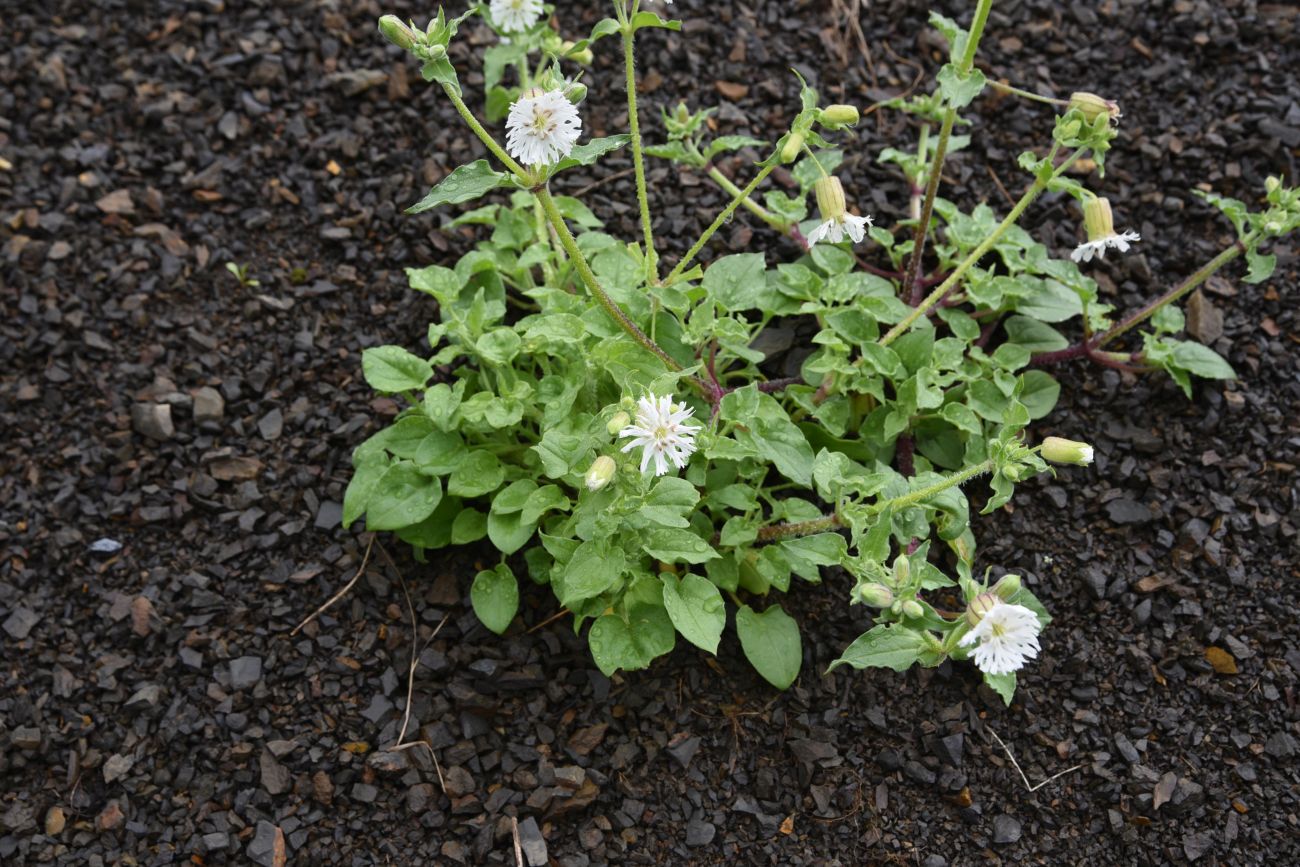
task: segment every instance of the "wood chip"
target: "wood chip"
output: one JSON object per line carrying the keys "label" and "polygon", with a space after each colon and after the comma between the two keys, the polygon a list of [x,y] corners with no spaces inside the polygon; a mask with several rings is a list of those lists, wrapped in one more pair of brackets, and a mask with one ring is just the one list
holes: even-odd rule
{"label": "wood chip", "polygon": [[1205,652],[1205,657],[1217,673],[1224,675],[1234,675],[1238,673],[1238,669],[1235,658],[1226,651],[1218,647],[1208,647]]}
{"label": "wood chip", "polygon": [[718,80],[720,81],[715,81],[715,88],[725,97],[733,101],[738,101],[744,99],[747,95],[750,88],[746,85]]}
{"label": "wood chip", "polygon": [[120,189],[107,194],[96,201],[96,207],[106,214],[128,215],[134,213],[134,203],[128,190]]}

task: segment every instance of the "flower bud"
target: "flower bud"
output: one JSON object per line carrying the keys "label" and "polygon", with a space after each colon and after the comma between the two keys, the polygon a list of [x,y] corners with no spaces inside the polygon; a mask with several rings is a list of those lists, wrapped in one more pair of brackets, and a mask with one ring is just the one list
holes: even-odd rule
{"label": "flower bud", "polygon": [[602,455],[595,460],[585,475],[585,484],[589,491],[598,491],[604,487],[613,479],[617,468],[613,459],[608,456]]}
{"label": "flower bud", "polygon": [[581,104],[586,98],[588,91],[586,85],[579,82],[571,82],[564,87],[563,94],[568,101],[575,105]]}
{"label": "flower bud", "polygon": [[924,609],[919,602],[913,599],[909,599],[904,602],[902,608],[903,613],[906,617],[915,619],[923,617],[925,613]]}
{"label": "flower bud", "polygon": [[846,212],[846,201],[842,185],[838,178],[833,176],[823,176],[815,182],[814,188],[820,213],[823,220],[839,220],[843,218]]}
{"label": "flower bud", "polygon": [[884,585],[876,583],[863,585],[859,590],[859,594],[863,602],[874,607],[881,608],[890,607],[894,602],[892,591]]}
{"label": "flower bud", "polygon": [[419,40],[414,31],[396,16],[392,15],[385,15],[379,19],[378,26],[379,32],[391,43],[405,50],[411,50]]}
{"label": "flower bud", "polygon": [[1119,104],[1089,92],[1076,92],[1071,95],[1067,110],[1077,110],[1081,112],[1091,125],[1097,117],[1105,116],[1109,119],[1114,119],[1120,116]]}
{"label": "flower bud", "polygon": [[977,625],[984,616],[996,605],[1001,604],[1001,600],[996,593],[986,592],[978,595],[969,603],[966,613],[967,622],[973,627]]}
{"label": "flower bud", "polygon": [[1093,462],[1094,450],[1092,446],[1084,443],[1057,437],[1046,437],[1043,442],[1040,451],[1041,456],[1046,460],[1059,464],[1088,465]]}
{"label": "flower bud", "polygon": [[425,52],[426,58],[431,61],[439,61],[447,58],[447,51],[445,46],[440,44],[433,44],[428,46]]}
{"label": "flower bud", "polygon": [[1111,207],[1108,199],[1103,197],[1093,197],[1086,200],[1083,207],[1085,226],[1089,241],[1096,241],[1111,237],[1115,234]]}
{"label": "flower bud", "polygon": [[561,52],[570,59],[584,66],[588,66],[593,62],[594,58],[593,53],[589,47],[576,52],[573,51],[575,44],[572,40],[566,40],[561,45]]}
{"label": "flower bud", "polygon": [[855,125],[860,119],[859,111],[855,106],[843,104],[837,104],[826,107],[821,113],[821,117],[824,122],[839,125]]}
{"label": "flower bud", "polygon": [[1275,176],[1268,176],[1264,182],[1264,186],[1267,193],[1272,193],[1278,189],[1281,185],[1281,179]]}
{"label": "flower bud", "polygon": [[993,592],[1002,600],[1008,600],[1015,596],[1021,589],[1022,585],[1020,576],[1012,574],[1007,574],[1001,578],[993,588]]}
{"label": "flower bud", "polygon": [[621,399],[619,404],[622,409],[630,412],[636,408],[636,402],[632,397],[624,395]]}
{"label": "flower bud", "polygon": [[606,427],[608,432],[611,436],[618,436],[619,432],[625,428],[630,423],[630,415],[626,412],[620,411],[613,416],[608,422]]}
{"label": "flower bud", "polygon": [[899,554],[895,559],[892,565],[892,569],[896,583],[901,586],[908,582],[910,575],[910,559],[904,554]]}
{"label": "flower bud", "polygon": [[801,132],[791,132],[788,137],[780,153],[780,161],[787,164],[792,162],[797,158],[805,140],[805,135]]}
{"label": "flower bud", "polygon": [[1078,137],[1082,129],[1082,125],[1076,119],[1064,125],[1060,130],[1062,140],[1072,140]]}
{"label": "flower bud", "polygon": [[901,615],[903,608],[903,604],[902,600],[895,599],[890,606],[891,613],[896,616]]}

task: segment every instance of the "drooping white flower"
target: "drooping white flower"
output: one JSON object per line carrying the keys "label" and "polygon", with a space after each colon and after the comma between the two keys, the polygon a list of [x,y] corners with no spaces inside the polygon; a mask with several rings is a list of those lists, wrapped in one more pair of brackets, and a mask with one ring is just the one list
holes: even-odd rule
{"label": "drooping white flower", "polygon": [[521,32],[533,26],[544,11],[542,0],[491,0],[489,12],[492,20],[501,31],[509,33]]}
{"label": "drooping white flower", "polygon": [[843,188],[838,178],[831,176],[824,176],[815,183],[815,192],[823,222],[809,233],[807,240],[810,247],[824,240],[830,243],[840,243],[846,235],[855,243],[860,243],[865,237],[866,229],[872,225],[871,216],[863,217],[854,215],[847,212]]}
{"label": "drooping white flower", "polygon": [[582,125],[577,108],[566,98],[561,90],[543,91],[535,88],[526,92],[511,106],[507,119],[507,150],[509,154],[527,165],[552,164],[569,155],[581,133]]}
{"label": "drooping white flower", "polygon": [[643,449],[640,468],[643,473],[653,459],[656,477],[669,472],[669,462],[678,469],[686,467],[691,454],[697,449],[693,438],[700,428],[684,424],[693,415],[693,410],[681,404],[674,404],[669,396],[649,395],[638,400],[634,423],[619,432],[618,437],[633,437],[632,441],[621,449],[625,453],[639,447]]}
{"label": "drooping white flower", "polygon": [[838,218],[828,219],[821,223],[810,232],[807,239],[810,246],[825,240],[829,243],[839,243],[843,241],[846,235],[851,238],[854,243],[860,243],[865,237],[866,229],[872,226],[872,218],[853,215],[846,212]]}
{"label": "drooping white flower", "polygon": [[978,622],[960,641],[961,646],[968,647],[975,644],[972,656],[977,667],[987,674],[1000,675],[1014,672],[1023,667],[1028,660],[1036,657],[1040,649],[1038,636],[1042,628],[1036,614],[1025,606],[1004,602],[991,594],[985,594],[975,600],[970,610],[983,610]]}
{"label": "drooping white flower", "polygon": [[1071,254],[1071,259],[1077,263],[1090,261],[1094,255],[1104,259],[1105,249],[1114,248],[1127,253],[1131,243],[1140,240],[1139,234],[1130,230],[1119,233],[1115,231],[1110,203],[1107,198],[1095,197],[1085,202],[1083,209],[1088,241],[1079,244]]}

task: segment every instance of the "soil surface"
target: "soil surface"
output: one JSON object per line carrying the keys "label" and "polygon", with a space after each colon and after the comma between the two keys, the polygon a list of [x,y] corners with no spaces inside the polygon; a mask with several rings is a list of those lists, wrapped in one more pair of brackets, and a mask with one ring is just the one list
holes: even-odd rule
{"label": "soil surface", "polygon": [[[1191,402],[1169,381],[1068,366],[1062,403],[1040,429],[1095,442],[1097,464],[1024,485],[1007,508],[980,521],[981,565],[1021,572],[1056,616],[1010,710],[980,686],[974,670],[818,674],[869,622],[837,574],[782,601],[803,624],[804,675],[780,695],[756,677],[730,632],[717,661],[685,646],[648,671],[605,679],[544,589],[527,589],[519,622],[501,639],[478,625],[466,597],[477,549],[417,564],[399,544],[338,528],[350,450],[397,407],[361,381],[360,350],[388,342],[419,346],[433,302],[406,289],[402,267],[452,261],[473,242],[473,229],[442,230],[452,213],[405,217],[399,211],[479,148],[409,61],[375,35],[378,14],[427,15],[418,4],[53,0],[0,15],[0,572],[0,864],[514,864],[514,818],[525,864],[768,864],[1283,864],[1300,862],[1300,647],[1296,635],[1300,367],[1294,243],[1282,244],[1276,277],[1250,287],[1235,266],[1209,284],[1193,327],[1237,367],[1239,382],[1198,384]],[[1143,240],[1130,255],[1091,267],[1112,304],[1131,310],[1230,242],[1230,226],[1190,192],[1199,184],[1254,202],[1268,173],[1295,180],[1300,133],[1300,17],[1292,3],[1002,0],[996,4],[979,59],[988,74],[1045,94],[1095,89],[1122,102],[1125,119],[1101,187]],[[649,137],[661,137],[660,106],[716,104],[719,131],[775,137],[797,105],[792,65],[832,99],[866,105],[901,92],[942,63],[942,41],[925,26],[926,2],[677,2],[683,34],[648,33],[641,64]],[[1023,184],[1014,158],[1051,135],[1047,109],[986,94],[971,108],[975,144],[949,161],[944,196],[1004,209]],[[850,198],[887,226],[906,211],[905,186],[873,154],[916,141],[905,117],[882,110],[864,120],[843,174]],[[722,204],[708,178],[655,163],[651,178],[666,249],[683,249]],[[560,184],[580,188],[616,234],[637,238],[627,153]],[[616,46],[602,43],[583,115],[591,135],[624,130]],[[1068,200],[1036,205],[1027,225],[1062,254],[1077,242],[1080,220]],[[741,215],[708,252],[761,248],[793,256],[791,245]],[[579,3],[563,16],[566,36],[585,34],[605,4]],[[291,629],[360,571],[362,577],[339,604],[295,635]],[[455,54],[462,66],[489,38],[473,26]],[[972,4],[935,0],[940,11],[966,21]],[[241,286],[223,266],[240,262],[260,284]],[[856,6],[863,44],[835,12]],[[751,172],[744,154],[721,165],[742,180]]]}

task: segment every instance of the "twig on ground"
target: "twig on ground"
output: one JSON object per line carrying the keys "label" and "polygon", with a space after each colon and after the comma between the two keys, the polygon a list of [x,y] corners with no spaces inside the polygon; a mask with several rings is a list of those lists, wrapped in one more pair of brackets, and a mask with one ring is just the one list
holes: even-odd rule
{"label": "twig on ground", "polygon": [[1020,776],[1024,785],[1030,793],[1034,792],[1061,777],[1083,767],[1083,765],[1077,765],[1060,772],[1036,785],[1031,785],[1012,752],[1008,747],[991,727],[985,726],[985,730],[989,732],[1003,749]]}
{"label": "twig on ground", "polygon": [[347,584],[299,624],[290,632],[290,636],[294,636],[307,625],[326,611],[347,594],[364,573],[370,556],[371,550],[375,542],[375,537],[372,533],[361,564],[354,576],[349,580]]}
{"label": "twig on ground", "polygon": [[537,624],[527,630],[525,634],[531,634],[555,622],[571,612],[566,608],[562,608],[560,611]]}
{"label": "twig on ground", "polygon": [[408,669],[408,681],[403,722],[395,743],[388,751],[397,752],[424,745],[432,758],[442,791],[446,794],[445,781],[435,751],[425,740],[405,741],[410,719],[413,695],[414,676],[418,667],[420,654],[430,645],[450,617],[450,611],[444,616],[422,647],[416,647],[418,632],[418,621],[408,587],[402,574],[382,544],[379,549],[381,554],[397,576],[401,585],[411,619],[412,631],[412,644],[410,661]]}
{"label": "twig on ground", "polygon": [[520,837],[518,827],[518,820],[516,816],[511,816],[511,826],[513,841],[513,845],[516,862],[516,867],[524,867],[523,857]]}
{"label": "twig on ground", "polygon": [[605,184],[629,175],[634,174],[634,169],[630,168],[625,170],[603,177],[587,185],[572,193],[573,198],[580,198],[587,193]]}

